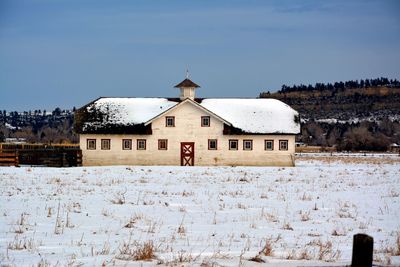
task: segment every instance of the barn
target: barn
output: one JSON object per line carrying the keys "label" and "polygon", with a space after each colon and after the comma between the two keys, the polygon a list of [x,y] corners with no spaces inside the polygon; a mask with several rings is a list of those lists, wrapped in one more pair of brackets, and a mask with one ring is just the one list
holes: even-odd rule
{"label": "barn", "polygon": [[83,157],[83,165],[87,166],[100,165],[171,165],[194,166],[294,166],[295,137],[300,131],[300,122],[298,113],[286,104],[276,99],[214,98],[196,98],[195,93],[200,86],[187,78],[175,86],[180,92],[179,98],[124,98],[102,97],[91,102],[76,111],[74,128],[76,132],[80,134],[80,145]]}

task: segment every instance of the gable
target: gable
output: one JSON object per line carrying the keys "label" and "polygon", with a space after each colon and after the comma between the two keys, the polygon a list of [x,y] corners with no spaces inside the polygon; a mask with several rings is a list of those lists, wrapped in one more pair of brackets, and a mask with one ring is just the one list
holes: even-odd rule
{"label": "gable", "polygon": [[144,125],[148,125],[159,118],[164,116],[168,116],[168,114],[174,111],[179,110],[180,107],[184,105],[190,105],[196,109],[197,109],[207,115],[223,123],[230,125],[230,123],[219,116],[200,105],[196,102],[188,98],[183,101],[167,110],[159,114],[153,118],[144,123]]}

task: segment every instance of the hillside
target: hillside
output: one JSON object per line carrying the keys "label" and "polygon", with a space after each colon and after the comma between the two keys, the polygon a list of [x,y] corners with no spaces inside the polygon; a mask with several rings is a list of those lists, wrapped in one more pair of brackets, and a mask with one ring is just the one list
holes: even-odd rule
{"label": "hillside", "polygon": [[303,119],[313,119],[317,120],[326,119],[335,119],[343,122],[347,121],[350,122],[356,120],[374,119],[381,120],[385,118],[395,119],[399,119],[400,113],[400,88],[395,88],[384,86],[381,87],[361,88],[351,88],[338,91],[325,90],[321,91],[316,90],[291,92],[279,92],[270,94],[266,93],[262,93],[259,97],[269,97],[278,99],[286,103],[299,111]]}

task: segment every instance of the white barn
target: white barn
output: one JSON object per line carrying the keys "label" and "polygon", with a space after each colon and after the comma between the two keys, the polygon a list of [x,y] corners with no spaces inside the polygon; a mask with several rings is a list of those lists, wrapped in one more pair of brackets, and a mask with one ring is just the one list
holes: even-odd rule
{"label": "white barn", "polygon": [[219,165],[234,166],[294,166],[295,137],[300,131],[300,122],[298,113],[287,105],[277,99],[205,99],[195,98],[195,91],[199,86],[190,80],[186,79],[174,87],[180,88],[180,98],[99,98],[77,110],[75,117],[75,131],[80,134],[80,145],[83,156],[83,165],[87,166],[94,165],[184,165],[215,166]]}

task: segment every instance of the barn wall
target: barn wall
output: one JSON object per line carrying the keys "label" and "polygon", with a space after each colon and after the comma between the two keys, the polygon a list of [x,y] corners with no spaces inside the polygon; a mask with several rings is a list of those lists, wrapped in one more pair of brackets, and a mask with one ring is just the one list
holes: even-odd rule
{"label": "barn wall", "polygon": [[[165,116],[160,117],[152,123],[153,135],[103,135],[81,134],[80,138],[83,155],[83,165],[180,165],[180,142],[195,142],[195,154],[194,165],[201,166],[215,166],[219,165],[238,166],[294,166],[294,159],[295,139],[294,135],[223,135],[223,123],[211,116],[211,127],[201,127],[201,116],[208,116],[208,114],[190,103],[186,103],[166,114],[166,116],[175,116],[175,127],[165,127]],[[264,139],[274,139],[274,151],[268,151],[264,150]],[[101,139],[111,139],[111,150],[100,150]],[[97,145],[96,150],[87,150],[86,143],[86,139],[97,139]],[[253,150],[249,151],[243,150],[243,139],[249,139],[253,140]],[[132,139],[132,150],[122,150],[122,139]],[[168,139],[168,150],[158,150],[158,139]],[[208,150],[208,139],[218,139],[218,150]],[[289,140],[289,151],[279,151],[279,140]],[[239,140],[239,150],[229,150],[229,139],[235,139]],[[137,139],[146,139],[146,150],[137,150]]]}

